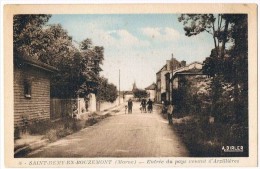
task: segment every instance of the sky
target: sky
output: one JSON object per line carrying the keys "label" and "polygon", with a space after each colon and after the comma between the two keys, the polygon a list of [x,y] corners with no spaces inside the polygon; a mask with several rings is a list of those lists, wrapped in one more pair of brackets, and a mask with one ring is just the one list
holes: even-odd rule
{"label": "sky", "polygon": [[211,35],[205,32],[198,35],[197,36],[187,37],[183,29],[183,24],[178,21],[178,14],[85,14],[70,14],[68,15],[61,14],[57,15],[53,15],[49,21],[49,24],[61,24],[75,42],[79,43],[86,38],[90,38],[95,46],[104,46],[104,62],[101,66],[103,70],[100,74],[108,79],[108,81],[119,87],[119,69],[120,71],[120,90],[131,90],[134,82],[136,82],[137,87],[143,89],[156,81],[156,73],[166,64],[166,60],[170,60],[172,54],[179,61],[185,60],[188,64],[196,61],[203,62],[210,54],[210,52],[214,47],[213,39]]}

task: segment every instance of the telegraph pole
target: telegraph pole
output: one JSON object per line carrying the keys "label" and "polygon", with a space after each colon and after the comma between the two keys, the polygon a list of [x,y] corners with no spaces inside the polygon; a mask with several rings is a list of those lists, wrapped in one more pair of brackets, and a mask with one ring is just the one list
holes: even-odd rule
{"label": "telegraph pole", "polygon": [[173,54],[172,52],[171,65],[171,79],[170,77],[171,84],[170,82],[171,86],[171,88],[170,91],[171,89],[170,96],[170,101],[174,102],[173,101],[173,65],[174,67],[173,60]]}
{"label": "telegraph pole", "polygon": [[120,104],[120,68],[119,70],[119,106]]}

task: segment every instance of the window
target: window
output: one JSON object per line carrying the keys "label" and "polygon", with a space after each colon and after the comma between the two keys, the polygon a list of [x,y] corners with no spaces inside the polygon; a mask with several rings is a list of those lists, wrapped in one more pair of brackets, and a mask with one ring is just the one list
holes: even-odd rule
{"label": "window", "polygon": [[24,83],[24,94],[25,98],[31,98],[31,82],[30,82],[27,80],[25,80]]}

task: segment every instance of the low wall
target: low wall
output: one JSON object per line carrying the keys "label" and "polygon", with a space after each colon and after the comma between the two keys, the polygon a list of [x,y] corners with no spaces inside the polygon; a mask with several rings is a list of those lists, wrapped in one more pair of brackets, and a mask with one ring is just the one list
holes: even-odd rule
{"label": "low wall", "polygon": [[[112,102],[101,102],[97,103],[97,110],[99,111],[103,111],[114,107],[119,105],[119,98],[117,98],[114,102],[110,103]],[[120,104],[123,104],[123,98],[120,98]]]}

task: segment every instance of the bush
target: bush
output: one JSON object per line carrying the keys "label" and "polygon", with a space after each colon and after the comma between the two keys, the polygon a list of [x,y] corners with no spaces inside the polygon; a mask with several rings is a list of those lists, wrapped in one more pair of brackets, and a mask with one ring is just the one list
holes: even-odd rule
{"label": "bush", "polygon": [[96,118],[92,117],[88,119],[87,118],[85,125],[86,127],[91,126],[97,123],[98,122]]}
{"label": "bush", "polygon": [[[240,125],[232,125],[228,123],[222,123],[216,122],[211,125],[208,121],[208,116],[197,116],[188,121],[184,121],[184,119],[182,123],[173,123],[176,129],[178,134],[186,145],[190,152],[190,155],[196,157],[214,157],[229,156],[236,157],[240,156],[243,157],[248,156],[248,146],[247,142],[248,138],[247,132],[248,134],[247,128],[244,128]],[[244,153],[228,153],[222,154],[222,146],[226,146],[230,146],[235,145],[244,146]]]}
{"label": "bush", "polygon": [[14,132],[14,139],[19,139],[20,137],[20,131],[19,127],[15,127]]}
{"label": "bush", "polygon": [[44,138],[46,138],[51,142],[53,142],[57,140],[58,139],[57,134],[57,130],[56,129],[52,129],[50,130],[45,134]]}
{"label": "bush", "polygon": [[53,128],[53,124],[54,125],[50,120],[39,120],[41,121],[36,120],[38,121],[34,121],[29,125],[28,129],[30,134],[34,135],[37,134],[41,135],[46,133],[46,131],[47,131],[52,128]]}

